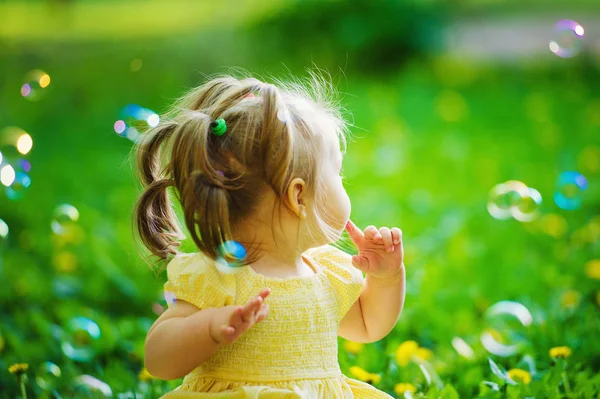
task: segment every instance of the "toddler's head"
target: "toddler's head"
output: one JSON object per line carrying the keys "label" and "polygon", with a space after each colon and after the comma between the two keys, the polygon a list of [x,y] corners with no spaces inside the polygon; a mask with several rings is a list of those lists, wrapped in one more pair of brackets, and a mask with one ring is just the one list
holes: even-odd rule
{"label": "toddler's head", "polygon": [[192,239],[202,252],[214,259],[218,258],[218,249],[225,241],[241,242],[249,251],[242,263],[251,263],[259,258],[267,243],[301,251],[338,240],[350,215],[350,203],[340,176],[342,156],[345,149],[347,128],[338,107],[330,101],[331,85],[314,74],[308,85],[297,83],[267,84],[253,78],[238,79],[228,76],[216,78],[190,91],[180,98],[162,118],[160,124],[146,132],[136,147],[136,162],[144,190],[137,202],[134,217],[141,239],[152,253],[163,259],[176,252],[183,234],[169,198],[168,188],[173,186],[173,192],[180,203],[186,226]]}

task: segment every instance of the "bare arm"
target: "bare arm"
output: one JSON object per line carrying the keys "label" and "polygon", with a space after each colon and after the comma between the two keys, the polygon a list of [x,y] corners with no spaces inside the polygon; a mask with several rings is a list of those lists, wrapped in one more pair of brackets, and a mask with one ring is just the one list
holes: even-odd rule
{"label": "bare arm", "polygon": [[367,275],[361,295],[341,321],[338,333],[342,337],[352,341],[365,343],[378,341],[387,335],[397,322],[403,308],[405,297],[405,270],[403,266],[395,279],[379,279]]}
{"label": "bare arm", "polygon": [[215,354],[220,345],[210,335],[209,327],[211,317],[221,308],[213,308],[201,310],[184,301],[178,301],[165,312],[154,324],[146,336],[144,363],[150,374],[162,379],[169,380],[183,377],[200,364]]}
{"label": "bare arm", "polygon": [[219,308],[209,308],[201,310],[195,306],[184,301],[179,300],[158,318],[149,331],[146,338],[144,364],[149,373],[157,377],[168,380],[180,378],[184,376],[214,355],[221,344],[230,344],[255,324],[261,321],[267,316],[269,308],[264,302],[270,291],[266,288],[258,296],[249,300],[245,306],[227,306]]}

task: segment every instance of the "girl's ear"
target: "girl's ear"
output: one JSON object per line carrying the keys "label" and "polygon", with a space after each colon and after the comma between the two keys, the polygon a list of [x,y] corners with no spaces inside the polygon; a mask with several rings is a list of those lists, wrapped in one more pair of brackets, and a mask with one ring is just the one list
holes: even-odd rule
{"label": "girl's ear", "polygon": [[306,210],[304,194],[305,195],[306,184],[304,180],[300,178],[294,178],[290,183],[287,189],[287,201],[287,206],[294,215],[301,219],[306,219]]}

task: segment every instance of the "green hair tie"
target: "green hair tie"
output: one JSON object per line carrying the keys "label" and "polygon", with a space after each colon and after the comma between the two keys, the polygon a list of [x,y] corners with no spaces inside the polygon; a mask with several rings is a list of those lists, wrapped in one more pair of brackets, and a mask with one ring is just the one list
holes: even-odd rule
{"label": "green hair tie", "polygon": [[224,119],[221,118],[216,120],[210,124],[211,131],[214,135],[219,136],[221,136],[226,132],[227,128],[226,124]]}

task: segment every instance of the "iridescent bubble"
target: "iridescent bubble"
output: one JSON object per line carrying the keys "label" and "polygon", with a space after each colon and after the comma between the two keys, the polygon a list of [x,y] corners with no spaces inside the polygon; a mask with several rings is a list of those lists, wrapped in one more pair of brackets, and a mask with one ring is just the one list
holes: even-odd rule
{"label": "iridescent bubble", "polygon": [[125,122],[121,120],[119,120],[115,122],[114,127],[115,132],[120,135],[123,134],[123,133],[127,127]]}
{"label": "iridescent bubble", "polygon": [[521,222],[527,222],[533,220],[539,215],[539,211],[542,201],[542,197],[538,191],[527,186],[523,182],[511,180],[501,184],[496,185],[490,192],[487,205],[488,211],[492,217],[502,220],[511,218],[512,217]]}
{"label": "iridescent bubble", "polygon": [[60,235],[66,234],[72,229],[79,218],[79,211],[73,206],[69,204],[61,204],[55,208],[53,218],[51,222],[51,226],[52,230],[55,234]]}
{"label": "iridescent bubble", "polygon": [[487,207],[491,216],[497,219],[508,219],[512,217],[512,208],[517,205],[521,197],[526,192],[527,187],[524,183],[517,181],[507,181],[507,182],[499,184],[493,187],[489,195]]}
{"label": "iridescent bubble", "polygon": [[475,354],[474,351],[468,343],[463,339],[459,337],[454,337],[452,340],[452,345],[459,355],[467,359],[471,360],[475,358]]}
{"label": "iridescent bubble", "polygon": [[0,166],[0,183],[7,187],[11,185],[14,182],[16,175],[14,168],[10,165],[6,165]]}
{"label": "iridescent bubble", "polygon": [[28,160],[24,159],[19,159],[15,161],[13,165],[15,170],[17,171],[21,171],[25,173],[29,173],[31,170],[31,164]]}
{"label": "iridescent bubble", "polygon": [[5,128],[0,131],[0,152],[5,163],[9,163],[21,156],[29,153],[33,146],[33,139],[26,131],[18,127],[11,126]]}
{"label": "iridescent bubble", "polygon": [[554,201],[558,207],[564,210],[573,210],[578,209],[581,205],[584,192],[588,189],[588,183],[585,177],[580,173],[573,171],[562,172],[558,179],[556,191],[554,194]]}
{"label": "iridescent bubble", "polygon": [[485,327],[480,339],[485,349],[489,352],[496,355],[505,357],[513,355],[525,349],[528,343],[527,331],[533,320],[532,316],[528,309],[523,305],[517,302],[509,301],[502,301],[492,305],[484,314]]}
{"label": "iridescent bubble", "polygon": [[562,58],[571,58],[578,54],[582,48],[584,35],[584,28],[578,23],[572,20],[560,20],[555,25],[553,33],[553,38],[549,43],[549,49],[556,55]]}
{"label": "iridescent bubble", "polygon": [[123,137],[135,142],[141,137],[142,132],[149,128],[157,126],[160,121],[160,116],[153,111],[135,104],[130,104],[123,108],[120,113],[120,119],[115,122],[114,127],[115,132],[122,137]]}
{"label": "iridescent bubble", "polygon": [[219,246],[218,251],[221,258],[225,261],[228,266],[233,267],[240,266],[242,261],[246,256],[246,250],[244,246],[238,242],[234,241],[226,241]]}
{"label": "iridescent bubble", "polygon": [[6,239],[8,237],[9,231],[9,227],[7,223],[4,220],[0,219],[0,240]]}
{"label": "iridescent bubble", "polygon": [[83,362],[91,360],[97,353],[99,342],[101,338],[101,332],[97,323],[90,319],[85,317],[80,316],[72,318],[68,322],[64,334],[64,339],[61,346],[64,353],[70,359]]}
{"label": "iridescent bubble", "polygon": [[113,395],[112,391],[109,385],[102,381],[92,376],[84,374],[73,379],[73,387],[78,395],[77,398],[93,398],[95,399],[101,397],[112,397]]}
{"label": "iridescent bubble", "polygon": [[13,200],[17,200],[22,198],[27,190],[31,184],[31,179],[29,175],[24,172],[17,172],[13,181],[6,189],[6,194],[9,199]]}
{"label": "iridescent bubble", "polygon": [[521,222],[528,222],[533,220],[539,216],[539,212],[542,201],[542,197],[540,193],[535,189],[528,187],[523,196],[520,197],[518,202],[512,209],[512,216],[517,220]]}
{"label": "iridescent bubble", "polygon": [[50,76],[43,71],[35,69],[29,72],[25,77],[25,83],[21,87],[21,95],[31,101],[36,101],[40,99],[44,94],[45,90],[44,89],[48,87],[50,83]]}
{"label": "iridescent bubble", "polygon": [[37,369],[35,379],[38,386],[44,390],[51,391],[55,389],[58,384],[58,381],[61,376],[61,369],[55,364],[49,361],[46,361],[39,365]]}

